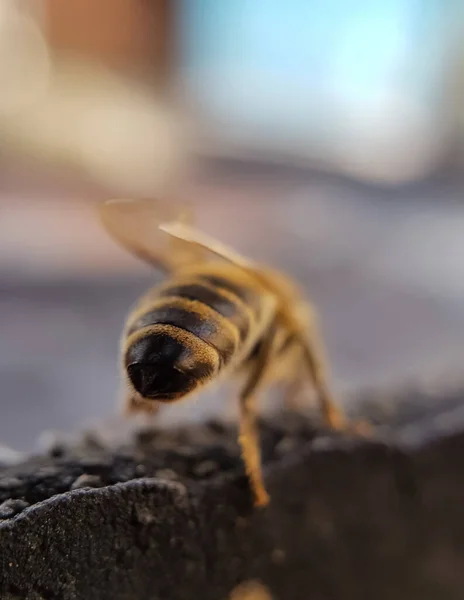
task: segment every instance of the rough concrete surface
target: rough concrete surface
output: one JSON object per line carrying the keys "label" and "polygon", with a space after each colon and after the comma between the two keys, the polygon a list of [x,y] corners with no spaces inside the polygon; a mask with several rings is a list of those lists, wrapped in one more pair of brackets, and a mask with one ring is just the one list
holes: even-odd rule
{"label": "rough concrete surface", "polygon": [[266,482],[273,500],[266,510],[253,510],[233,427],[214,422],[169,430],[140,430],[126,446],[108,448],[89,436],[75,447],[55,446],[43,457],[32,457],[24,463],[3,467],[0,473],[0,545],[2,598],[114,600],[156,600],[225,599],[243,581],[262,581],[276,600],[372,600],[453,600],[463,597],[464,522],[461,515],[464,504],[464,448],[462,394],[459,390],[421,392],[414,390],[401,394],[372,395],[363,399],[363,413],[381,425],[376,431],[376,440],[367,442],[326,434],[302,416],[280,415],[261,424]]}

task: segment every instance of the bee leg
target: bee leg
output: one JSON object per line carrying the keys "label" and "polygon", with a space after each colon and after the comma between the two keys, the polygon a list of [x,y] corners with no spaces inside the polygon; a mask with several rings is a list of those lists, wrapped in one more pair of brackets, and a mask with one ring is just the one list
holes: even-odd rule
{"label": "bee leg", "polygon": [[136,414],[143,413],[150,417],[154,417],[159,411],[161,407],[161,403],[145,400],[128,393],[124,400],[123,406],[122,408],[124,416],[130,417]]}
{"label": "bee leg", "polygon": [[263,383],[272,359],[274,347],[274,335],[269,335],[264,339],[258,356],[255,361],[251,364],[247,379],[239,395],[239,402],[240,414],[239,418],[240,428],[239,440],[242,450],[243,459],[254,497],[255,506],[266,506],[269,502],[269,496],[265,488],[262,473],[260,447],[257,426],[257,392]]}
{"label": "bee leg", "polygon": [[334,398],[328,385],[327,379],[323,345],[315,325],[313,323],[306,340],[301,340],[304,360],[309,370],[313,385],[317,393],[320,407],[325,423],[332,429],[354,433],[358,435],[365,436],[371,434],[371,428],[369,424],[363,421],[354,423],[350,423],[346,418],[343,411],[338,405]]}

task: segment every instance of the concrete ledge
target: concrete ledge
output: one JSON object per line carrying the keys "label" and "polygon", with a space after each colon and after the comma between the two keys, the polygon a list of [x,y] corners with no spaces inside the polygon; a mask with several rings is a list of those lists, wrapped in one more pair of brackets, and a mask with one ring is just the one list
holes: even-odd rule
{"label": "concrete ledge", "polygon": [[160,432],[140,432],[130,446],[109,449],[88,438],[77,448],[53,448],[49,456],[33,457],[25,463],[0,470],[0,520],[1,599],[18,598],[53,600],[158,600],[226,600],[239,582],[260,579],[277,600],[416,600],[461,600],[464,588],[464,471],[463,394],[458,390],[443,392],[415,391],[392,395],[390,404],[376,395],[364,402],[362,410],[385,423],[380,441],[362,442],[316,433],[306,419],[279,416],[262,424],[263,452],[266,464],[266,481],[273,500],[266,511],[253,510],[233,431],[218,423]]}

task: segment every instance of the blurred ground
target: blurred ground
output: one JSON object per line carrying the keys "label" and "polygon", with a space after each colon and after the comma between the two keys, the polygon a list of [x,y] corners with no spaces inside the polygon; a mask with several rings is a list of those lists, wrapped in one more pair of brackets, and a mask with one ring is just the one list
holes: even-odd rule
{"label": "blurred ground", "polygon": [[[299,278],[319,309],[337,390],[341,392],[361,386],[383,384],[459,368],[464,349],[464,286],[461,267],[464,254],[462,184],[448,181],[394,192],[359,186],[324,176],[278,178],[278,174],[266,183],[258,178],[245,179],[235,172],[233,177],[209,177],[187,192],[197,206],[200,224],[209,232],[256,258],[267,259]],[[0,442],[22,450],[31,450],[44,429],[71,431],[112,415],[116,409],[118,341],[123,319],[130,305],[153,280],[151,272],[117,248],[97,226],[91,204],[81,202],[82,191],[40,180],[29,186],[18,173],[5,172],[0,178],[0,380],[2,384]],[[214,406],[214,398],[176,410],[196,419]]]}

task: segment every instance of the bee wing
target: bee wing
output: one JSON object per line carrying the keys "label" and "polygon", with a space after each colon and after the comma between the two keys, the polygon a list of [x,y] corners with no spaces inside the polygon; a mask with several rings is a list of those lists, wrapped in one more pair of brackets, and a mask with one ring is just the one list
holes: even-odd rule
{"label": "bee wing", "polygon": [[235,264],[245,269],[249,269],[253,266],[253,262],[245,258],[234,250],[188,224],[189,223],[178,221],[160,223],[160,229],[168,234],[180,242],[187,243],[201,251],[207,255],[214,256]]}
{"label": "bee wing", "polygon": [[148,200],[109,200],[98,208],[102,222],[111,237],[131,253],[145,262],[166,272],[171,272],[180,268],[194,265],[212,258],[219,258],[248,269],[253,266],[251,262],[230,248],[197,229],[191,224],[193,220],[193,210],[187,206],[181,207],[176,211],[161,203]]}
{"label": "bee wing", "polygon": [[177,206],[177,210],[166,203],[141,199],[134,200],[126,199],[108,200],[98,207],[99,216],[104,227],[111,237],[133,255],[147,263],[165,272],[171,272],[183,267],[189,266],[205,260],[205,253],[200,247],[179,238],[175,238],[163,230],[160,225],[165,222],[190,222],[193,218],[193,211],[187,206]]}

